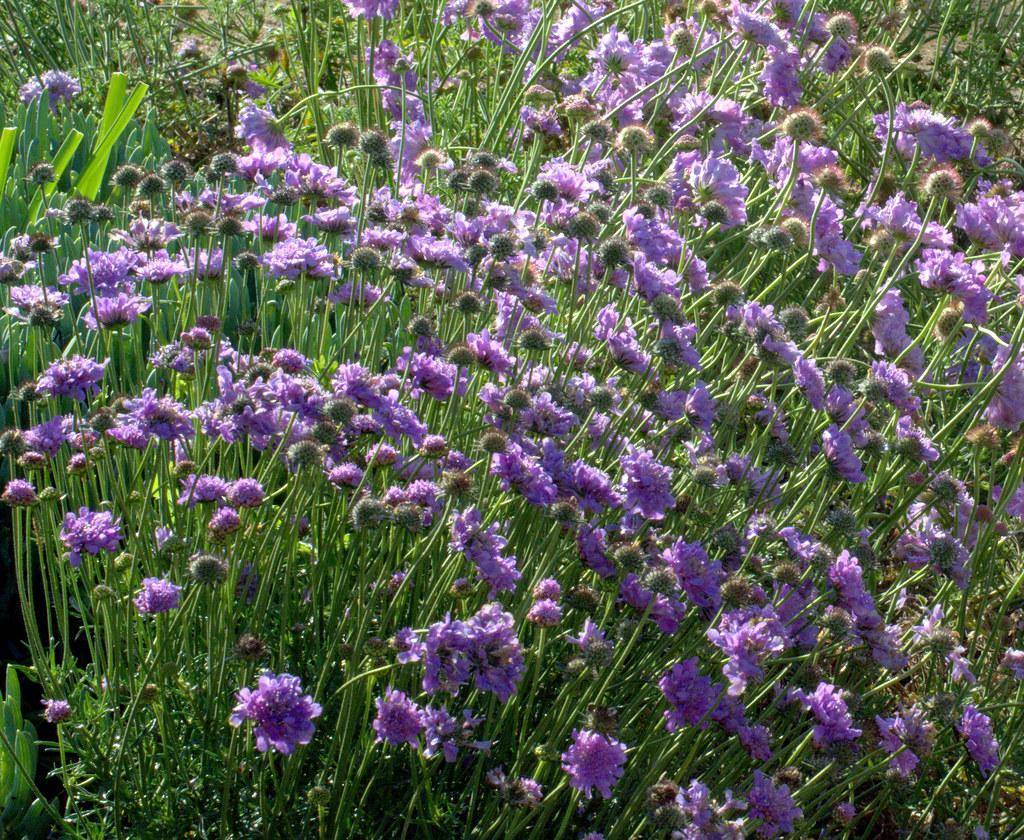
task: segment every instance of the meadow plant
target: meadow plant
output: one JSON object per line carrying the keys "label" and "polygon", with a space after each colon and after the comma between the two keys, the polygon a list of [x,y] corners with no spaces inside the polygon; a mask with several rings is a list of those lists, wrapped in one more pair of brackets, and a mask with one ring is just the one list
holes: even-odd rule
{"label": "meadow plant", "polygon": [[[60,795],[45,807],[65,837],[440,837],[1024,837],[1024,697],[1021,428],[1024,420],[1024,188],[1004,131],[907,96],[905,40],[920,21],[909,6],[895,23],[795,2],[531,4],[528,0],[422,3],[344,0],[327,21],[298,3],[303,90],[258,83],[246,65],[233,66],[226,137],[196,168],[177,158],[101,162],[89,196],[63,170],[32,169],[41,204],[4,236],[0,272],[9,399],[0,447],[31,669],[44,697],[42,761]],[[80,85],[56,66],[25,80],[21,98],[57,125],[74,117]]]}

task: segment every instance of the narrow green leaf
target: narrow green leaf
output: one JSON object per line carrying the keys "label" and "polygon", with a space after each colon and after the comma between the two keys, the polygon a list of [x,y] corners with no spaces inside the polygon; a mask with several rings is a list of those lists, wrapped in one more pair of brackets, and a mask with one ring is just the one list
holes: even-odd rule
{"label": "narrow green leaf", "polygon": [[[91,160],[80,175],[75,185],[76,192],[91,200],[95,198],[99,192],[110,156],[113,147],[128,125],[140,105],[148,90],[148,86],[143,83],[139,83],[114,117],[108,118],[108,107],[105,106],[104,115]],[[108,91],[107,106],[111,106],[114,101]],[[111,91],[115,85],[112,78]]]}
{"label": "narrow green leaf", "polygon": [[8,664],[6,674],[6,699],[13,713],[16,726],[20,729],[22,725],[22,720],[20,707],[21,703],[21,697],[20,684],[16,670],[12,664]]}
{"label": "narrow green leaf", "polygon": [[6,193],[7,182],[7,178],[17,135],[17,128],[13,127],[5,127],[0,134],[0,197]]}

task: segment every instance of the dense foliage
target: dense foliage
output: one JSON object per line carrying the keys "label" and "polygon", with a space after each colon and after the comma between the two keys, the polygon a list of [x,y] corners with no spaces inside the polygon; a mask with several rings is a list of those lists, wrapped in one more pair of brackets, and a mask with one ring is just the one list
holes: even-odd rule
{"label": "dense foliage", "polygon": [[[332,17],[300,4],[277,15],[287,48],[264,67],[255,51],[241,58],[225,11],[215,100],[192,99],[204,42],[134,41],[140,61],[112,78],[100,113],[87,116],[96,48],[86,19],[63,64],[37,68],[21,82],[0,138],[5,425],[0,441],[17,579],[44,741],[22,717],[13,670],[4,707],[5,831],[77,837],[776,837],[1024,837],[1023,465],[1018,453],[1024,416],[1024,190],[1007,113],[947,113],[910,65],[908,43],[949,43],[950,12],[935,32],[928,9],[824,13],[811,2],[529,4],[528,0],[457,0],[437,7],[394,0],[345,0]],[[150,89],[185,110],[214,108],[208,125],[141,110]],[[158,5],[127,17],[166,35]],[[175,158],[156,128],[193,135]],[[1019,8],[994,5],[997,22],[1020,23]],[[214,10],[182,19],[216,33]],[[297,86],[282,55],[301,56]]]}

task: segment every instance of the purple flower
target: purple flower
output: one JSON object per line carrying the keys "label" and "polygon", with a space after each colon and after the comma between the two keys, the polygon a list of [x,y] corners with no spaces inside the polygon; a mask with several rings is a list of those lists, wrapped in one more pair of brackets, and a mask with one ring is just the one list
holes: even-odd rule
{"label": "purple flower", "polygon": [[662,553],[662,557],[668,567],[674,571],[682,588],[693,603],[704,610],[710,612],[716,611],[721,604],[720,587],[726,576],[721,563],[717,560],[711,561],[700,542],[687,542],[680,538]]}
{"label": "purple flower", "polygon": [[398,0],[342,0],[353,18],[363,17],[367,19],[377,18],[390,19],[394,14],[398,6]]}
{"label": "purple flower", "polygon": [[1017,258],[1024,257],[1024,193],[1015,192],[1009,195],[991,194],[983,195],[973,203],[966,203],[958,207],[956,213],[956,224],[973,239],[989,249],[1002,251],[1005,255]]}
{"label": "purple flower", "polygon": [[83,90],[78,80],[66,72],[58,70],[47,70],[39,76],[31,78],[19,88],[19,98],[23,103],[28,104],[40,98],[43,94],[47,94],[49,107],[55,112],[57,104],[62,101],[68,103]]}
{"label": "purple flower", "polygon": [[29,506],[35,504],[38,499],[35,489],[31,483],[22,479],[11,479],[7,484],[0,499],[9,505],[14,506]]}
{"label": "purple flower", "polygon": [[770,606],[729,611],[723,614],[718,627],[709,629],[706,634],[709,640],[729,657],[721,670],[729,682],[728,695],[735,697],[742,695],[750,682],[759,682],[765,677],[762,665],[765,660],[782,652],[787,646],[787,634]]}
{"label": "purple flower", "polygon": [[1024,355],[1018,355],[1010,359],[1010,347],[1000,347],[993,362],[993,369],[1000,376],[999,383],[986,410],[986,421],[1001,429],[1016,430],[1024,421]]}
{"label": "purple flower", "polygon": [[749,816],[760,821],[757,831],[758,837],[769,838],[794,831],[794,821],[804,816],[802,810],[795,805],[787,785],[775,786],[770,779],[759,770],[755,770],[752,788],[747,798]]}
{"label": "purple flower", "polygon": [[186,506],[190,509],[201,503],[207,503],[224,500],[229,490],[229,484],[221,478],[211,475],[191,475],[181,480],[182,491],[177,501],[177,505]]}
{"label": "purple flower", "polygon": [[72,709],[67,700],[61,699],[43,699],[42,704],[44,708],[43,716],[48,723],[55,724],[62,722],[68,719],[72,713]]}
{"label": "purple flower", "polygon": [[439,753],[443,754],[446,762],[451,763],[457,759],[459,746],[468,747],[486,752],[490,747],[490,742],[470,740],[477,726],[483,722],[483,718],[473,715],[470,709],[464,709],[461,721],[450,714],[444,706],[440,707],[427,706],[423,711],[424,729],[424,742],[423,755],[428,758]]}
{"label": "purple flower", "polygon": [[557,490],[551,478],[538,459],[528,454],[519,444],[509,441],[504,452],[492,454],[491,473],[501,479],[502,489],[506,491],[515,488],[529,503],[540,506],[550,504],[557,496]]}
{"label": "purple flower", "polygon": [[180,403],[168,396],[158,397],[154,389],[145,388],[138,398],[125,400],[123,404],[126,413],[120,418],[120,424],[109,432],[110,436],[124,442],[125,429],[140,431],[146,440],[152,437],[169,442],[174,442],[193,439],[194,431],[191,413]]}
{"label": "purple flower", "polygon": [[[698,150],[678,153],[673,163],[670,184],[673,188],[677,209],[693,210],[702,221],[718,222],[722,229],[744,224],[747,219],[745,200],[748,194],[748,188],[741,183],[738,170],[729,160],[714,153],[704,158]],[[712,202],[722,215],[709,218],[704,216]]]}
{"label": "purple flower", "polygon": [[335,264],[333,255],[314,237],[305,238],[297,237],[276,243],[261,259],[269,277],[276,279],[285,278],[295,280],[302,276],[317,278],[328,278],[334,276]]}
{"label": "purple flower", "polygon": [[109,512],[105,511],[94,512],[83,506],[76,513],[68,512],[64,519],[60,535],[62,541],[69,551],[71,565],[77,567],[81,565],[83,551],[94,556],[104,550],[113,552],[118,550],[122,539],[121,520]]}
{"label": "purple flower", "polygon": [[146,262],[146,256],[130,248],[123,248],[110,252],[97,251],[88,248],[85,256],[72,263],[67,272],[58,278],[59,285],[70,286],[76,294],[112,295],[122,291],[133,292],[134,284],[132,273]]}
{"label": "purple flower", "polygon": [[181,588],[165,578],[148,577],[143,579],[141,590],[133,601],[139,613],[145,615],[163,613],[179,607]]}
{"label": "purple flower", "polygon": [[250,478],[240,478],[230,484],[226,493],[226,498],[228,502],[236,507],[254,508],[259,506],[265,500],[265,490],[258,480]]}
{"label": "purple flower", "polygon": [[525,668],[522,648],[515,634],[514,620],[510,614],[502,610],[500,604],[490,603],[481,608],[478,613],[465,622],[453,620],[449,617],[428,627],[423,655],[424,665],[423,689],[429,693],[444,691],[454,695],[473,676],[477,689],[493,692],[503,704],[512,696]]}
{"label": "purple flower", "polygon": [[887,718],[876,716],[875,721],[879,731],[880,745],[889,753],[893,755],[890,765],[895,773],[902,778],[907,778],[919,764],[920,758],[928,755],[932,750],[936,736],[936,727],[928,722],[923,711],[913,705],[895,717]]}
{"label": "purple flower", "polygon": [[707,729],[709,715],[721,692],[709,678],[700,673],[698,661],[695,656],[673,666],[661,678],[658,684],[660,689],[672,708],[664,712],[666,730],[673,732],[687,725]]}
{"label": "purple flower", "polygon": [[881,392],[886,400],[899,410],[901,415],[914,414],[920,407],[920,399],[913,394],[913,383],[905,371],[886,361],[876,361],[872,363],[869,378],[870,385]]}
{"label": "purple flower", "polygon": [[1001,661],[1001,666],[1009,670],[1015,679],[1020,680],[1024,680],[1024,650],[1012,648],[1007,648]]}
{"label": "purple flower", "polygon": [[549,599],[543,598],[534,602],[527,614],[526,619],[540,627],[548,628],[557,626],[560,622],[562,618],[562,610],[556,601]]}
{"label": "purple flower", "polygon": [[809,694],[799,689],[793,690],[790,695],[815,715],[817,722],[812,731],[813,744],[820,748],[832,746],[837,743],[853,741],[860,737],[862,730],[854,727],[844,696],[844,692],[828,682],[821,681],[813,693]]}
{"label": "purple flower", "polygon": [[477,508],[472,507],[463,512],[456,512],[452,520],[452,538],[450,544],[451,549],[461,553],[476,566],[477,575],[491,586],[490,598],[501,591],[513,591],[521,575],[516,565],[515,555],[506,555],[507,541],[499,532],[499,524],[493,523],[485,528],[482,523],[482,514]]}
{"label": "purple flower", "polygon": [[309,743],[315,730],[312,720],[321,715],[322,709],[309,695],[303,695],[300,678],[287,674],[275,675],[267,670],[259,679],[255,691],[245,687],[236,692],[237,703],[229,720],[232,726],[239,726],[246,720],[253,721],[257,749],[262,752],[273,749],[286,755],[293,753],[297,745]]}
{"label": "purple flower", "polygon": [[389,685],[383,698],[376,698],[377,716],[371,725],[376,733],[375,742],[386,741],[394,747],[406,743],[414,747],[419,747],[419,736],[424,727],[424,711],[404,693],[393,689]]}
{"label": "purple flower", "polygon": [[102,328],[115,328],[127,325],[136,321],[142,313],[147,312],[151,307],[151,301],[141,296],[122,292],[111,295],[96,296],[94,305],[90,305],[82,319],[88,328],[94,330]]}
{"label": "purple flower", "polygon": [[961,719],[957,725],[957,730],[965,741],[968,752],[977,765],[983,776],[988,777],[999,764],[999,745],[995,738],[992,730],[990,718],[982,713],[972,705],[967,705],[964,709]]}
{"label": "purple flower", "polygon": [[624,495],[624,507],[627,512],[638,514],[644,518],[657,521],[663,519],[667,510],[675,505],[676,501],[671,489],[672,470],[658,461],[649,449],[633,449],[619,459],[623,469],[623,478],[621,490]]}
{"label": "purple flower", "polygon": [[212,539],[216,541],[221,541],[241,527],[241,520],[237,511],[233,507],[221,506],[213,513],[207,525],[207,529]]}
{"label": "purple flower", "polygon": [[270,110],[257,107],[251,100],[243,106],[238,115],[238,122],[235,128],[235,135],[257,152],[266,152],[282,148],[290,148],[290,145],[278,126],[276,118]]}
{"label": "purple flower", "polygon": [[851,483],[864,483],[866,479],[861,467],[861,463],[854,452],[852,438],[835,424],[831,424],[824,432],[822,438],[822,448],[829,465],[839,477]]}
{"label": "purple flower", "polygon": [[[901,102],[896,105],[893,116],[892,131],[896,148],[902,156],[908,159],[913,156],[915,149],[919,149],[922,155],[941,163],[956,160],[964,160],[970,156],[973,143],[971,135],[964,129],[957,127],[955,119],[932,111],[925,106],[917,107]],[[889,113],[874,115],[875,137],[884,143],[890,130]],[[980,149],[976,156],[988,158]]]}
{"label": "purple flower", "polygon": [[100,362],[81,356],[75,355],[52,363],[37,380],[37,389],[42,394],[57,397],[70,397],[79,401],[87,401],[89,397],[98,393],[100,389],[99,384],[103,377],[107,360]]}
{"label": "purple flower", "polygon": [[561,756],[563,770],[569,774],[571,787],[581,791],[589,799],[592,795],[592,790],[596,789],[604,798],[610,798],[612,789],[623,773],[623,766],[626,760],[626,749],[623,743],[609,736],[589,730],[572,730],[573,743]]}
{"label": "purple flower", "polygon": [[892,669],[903,667],[907,661],[899,646],[898,628],[886,626],[863,582],[863,573],[857,558],[844,549],[828,569],[829,582],[837,589],[839,605],[853,617],[853,632],[869,646],[876,661],[884,667]]}

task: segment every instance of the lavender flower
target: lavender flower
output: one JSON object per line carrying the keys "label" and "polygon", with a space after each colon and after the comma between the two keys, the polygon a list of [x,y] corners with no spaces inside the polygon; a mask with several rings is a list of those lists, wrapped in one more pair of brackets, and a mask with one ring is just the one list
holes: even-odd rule
{"label": "lavender flower", "polygon": [[76,355],[52,363],[37,380],[37,389],[42,394],[57,397],[69,397],[79,401],[85,401],[100,391],[99,384],[103,377],[107,361],[99,362]]}
{"label": "lavender flower", "polygon": [[968,704],[965,708],[956,729],[964,739],[968,752],[977,765],[983,776],[988,777],[1000,763],[999,750],[999,745],[995,738],[992,730],[990,718],[979,711],[975,706]]}
{"label": "lavender flower", "polygon": [[759,770],[755,770],[752,788],[747,798],[749,816],[760,821],[757,831],[759,837],[769,838],[794,831],[794,822],[803,816],[802,810],[796,806],[790,794],[788,785],[782,784],[777,786]]}
{"label": "lavender flower", "polygon": [[143,579],[141,590],[133,601],[139,613],[143,615],[156,614],[167,612],[178,607],[180,603],[181,588],[165,578],[148,577]]}
{"label": "lavender flower", "polygon": [[119,550],[123,535],[121,529],[121,520],[109,512],[105,511],[96,512],[82,506],[76,513],[70,512],[65,516],[60,534],[62,542],[69,549],[71,566],[77,567],[81,565],[83,552],[94,556],[103,550],[113,552]]}
{"label": "lavender flower", "polygon": [[50,109],[55,112],[57,105],[61,102],[70,103],[73,98],[82,92],[82,87],[78,80],[66,72],[58,70],[47,70],[39,76],[31,78],[19,88],[19,98],[23,103],[28,104],[46,95]]}
{"label": "lavender flower", "polygon": [[572,730],[573,743],[561,756],[563,770],[569,774],[571,787],[581,791],[589,799],[592,795],[592,790],[596,789],[604,798],[610,798],[612,789],[622,775],[626,757],[626,749],[624,744],[616,739],[591,730]]}
{"label": "lavender flower", "polygon": [[56,724],[67,720],[72,715],[72,709],[67,700],[61,699],[43,699],[42,704],[44,707],[44,717],[47,722],[51,724]]}
{"label": "lavender flower", "polygon": [[253,722],[257,749],[263,753],[271,749],[286,755],[292,754],[297,746],[309,743],[315,730],[313,719],[320,716],[322,709],[308,694],[303,694],[300,678],[287,674],[276,675],[267,670],[259,679],[255,691],[243,686],[236,694],[237,703],[229,719],[232,726],[240,726],[246,719]]}
{"label": "lavender flower", "polygon": [[377,715],[372,725],[376,735],[376,742],[386,741],[394,747],[406,743],[414,747],[419,747],[419,737],[424,727],[424,711],[407,697],[403,692],[388,687],[383,697],[376,699]]}

